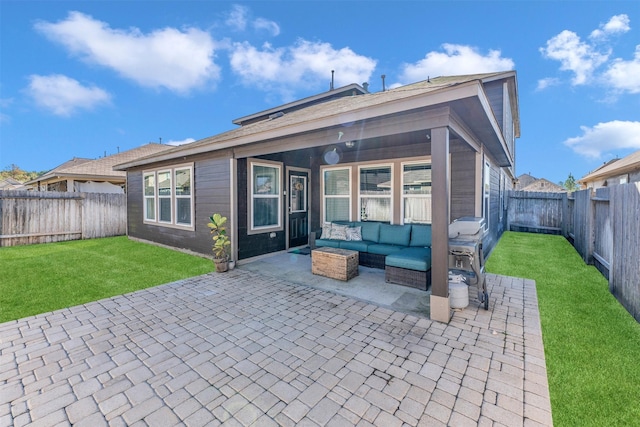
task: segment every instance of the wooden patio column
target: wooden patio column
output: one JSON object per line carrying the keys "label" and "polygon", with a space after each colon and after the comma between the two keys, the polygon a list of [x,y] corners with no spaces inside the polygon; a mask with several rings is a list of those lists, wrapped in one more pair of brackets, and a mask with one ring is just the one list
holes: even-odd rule
{"label": "wooden patio column", "polygon": [[450,175],[449,152],[449,130],[447,126],[439,128],[431,129],[431,140],[432,206],[432,293],[430,297],[430,318],[436,321],[448,323],[451,317],[451,312],[448,288],[448,254],[449,250],[448,233],[450,214]]}

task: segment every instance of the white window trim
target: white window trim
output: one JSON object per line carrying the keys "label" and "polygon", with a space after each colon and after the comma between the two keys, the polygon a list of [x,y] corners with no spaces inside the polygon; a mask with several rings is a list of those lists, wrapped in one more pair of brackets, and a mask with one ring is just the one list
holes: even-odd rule
{"label": "white window trim", "polygon": [[[184,167],[177,167],[173,168],[172,173],[173,184],[172,188],[175,200],[173,213],[175,220],[175,224],[178,226],[183,226],[190,227],[194,222],[194,205],[193,200],[194,196],[193,173],[193,166],[186,166]],[[175,189],[176,182],[177,182],[175,178],[178,171],[183,171],[188,169],[190,177],[190,195],[178,195]],[[189,224],[186,224],[178,222],[178,206],[177,199],[190,199],[190,215]]]}
{"label": "white window trim", "polygon": [[[400,208],[401,212],[401,223],[404,224],[405,218],[405,199],[410,198],[420,199],[421,198],[428,199],[432,199],[432,194],[427,195],[423,194],[407,195],[404,194],[404,167],[414,165],[427,165],[432,166],[431,159],[427,160],[405,162],[402,162],[400,166],[401,168],[400,177],[401,175],[401,182],[399,187],[401,195],[401,204]],[[416,224],[422,224],[421,222]]]}
{"label": "white window trim", "polygon": [[[362,222],[362,215],[361,202],[363,197],[369,198],[390,199],[389,210],[389,222],[393,224],[394,200],[394,184],[395,186],[394,177],[394,163],[376,163],[374,164],[370,164],[358,166],[357,184],[357,192],[358,196],[357,200],[358,214],[358,220]],[[364,169],[370,169],[381,168],[384,167],[389,167],[391,180],[390,191],[390,195],[362,195],[361,192],[360,172]]]}
{"label": "white window trim", "polygon": [[[323,223],[328,222],[326,216],[326,199],[330,198],[334,198],[338,199],[343,198],[347,198],[349,202],[349,221],[351,221],[353,217],[352,212],[352,193],[353,195],[352,187],[353,189],[352,180],[352,166],[341,166],[339,167],[331,167],[321,168],[321,183],[322,205],[322,215]],[[348,172],[349,182],[348,186],[349,190],[348,195],[326,195],[325,190],[325,181],[324,177],[326,171],[334,171],[337,170],[347,170]]]}
{"label": "white window trim", "polygon": [[[157,185],[156,183],[157,177],[155,172],[144,172],[143,175],[142,194],[143,192],[143,218],[144,222],[155,222],[157,218],[157,200],[156,196],[157,190]],[[146,189],[145,184],[145,180],[147,176],[152,176],[154,180],[154,194],[149,196],[145,192]],[[148,218],[147,200],[151,198],[154,202],[153,218]]]}
{"label": "white window trim", "polygon": [[[284,230],[282,217],[283,195],[283,164],[279,162],[272,162],[261,160],[248,159],[248,196],[248,220],[249,228],[247,234],[257,234],[269,232],[280,231]],[[254,166],[260,166],[278,169],[278,195],[260,195],[254,194],[253,177],[254,179]],[[254,226],[253,205],[254,198],[277,198],[278,204],[277,225],[259,226]]]}
{"label": "white window trim", "polygon": [[[143,223],[148,224],[171,228],[177,228],[191,231],[195,230],[194,220],[195,206],[194,175],[194,170],[193,163],[177,165],[169,168],[164,168],[153,170],[144,170],[142,176],[143,214]],[[190,224],[177,223],[177,199],[175,189],[173,186],[175,181],[175,170],[189,170],[191,187],[191,196],[181,196],[181,198],[190,198],[190,211],[191,213]],[[147,219],[147,211],[146,200],[151,197],[144,194],[144,180],[146,176],[154,176],[155,184],[154,191],[155,219]],[[165,196],[159,197],[158,173],[169,172],[171,183],[171,194],[169,197]],[[169,198],[171,205],[171,221],[160,221],[160,209],[159,202],[161,198]]]}

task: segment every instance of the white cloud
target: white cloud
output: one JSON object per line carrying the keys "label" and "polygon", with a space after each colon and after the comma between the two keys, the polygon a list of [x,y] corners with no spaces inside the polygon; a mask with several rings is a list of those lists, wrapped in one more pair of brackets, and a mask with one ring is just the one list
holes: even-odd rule
{"label": "white cloud", "polygon": [[604,38],[612,34],[624,33],[630,30],[629,18],[626,14],[622,14],[613,16],[606,24],[601,24],[599,29],[594,30],[590,35],[590,38],[595,39]]}
{"label": "white cloud", "polygon": [[182,94],[219,78],[220,69],[213,61],[215,44],[210,35],[200,29],[188,28],[181,31],[174,28],[165,28],[145,34],[135,27],[125,30],[110,28],[108,24],[94,19],[90,16],[77,12],[70,12],[66,19],[56,23],[40,22],[35,25],[36,29],[52,40],[63,45],[69,52],[80,57],[86,62],[100,65],[112,69],[122,76],[146,87],[165,88]]}
{"label": "white cloud", "polygon": [[[9,107],[13,102],[13,98],[0,98],[0,108],[5,109]],[[0,124],[5,123],[10,123],[12,118],[8,115],[2,112],[0,112]]]}
{"label": "white cloud", "polygon": [[231,11],[228,13],[226,21],[225,20],[226,25],[238,31],[245,31],[247,24],[247,15],[249,11],[247,7],[239,5],[233,5]]}
{"label": "white cloud", "polygon": [[262,18],[258,18],[252,22],[253,27],[257,30],[262,30],[266,31],[273,36],[278,36],[280,33],[280,27],[276,22]]}
{"label": "white cloud", "polygon": [[38,105],[52,112],[53,114],[61,116],[69,116],[78,110],[85,109],[91,109],[99,105],[110,103],[111,98],[110,94],[103,90],[95,86],[84,86],[76,80],[63,75],[51,75],[47,76],[31,75],[29,78],[30,81],[26,92],[31,96]]}
{"label": "white cloud", "polygon": [[640,149],[640,122],[636,121],[617,121],[599,123],[593,127],[581,126],[582,134],[581,136],[570,138],[564,141],[565,144],[577,153],[586,157],[595,158],[599,158],[605,153],[621,149]]}
{"label": "white cloud", "polygon": [[[560,61],[560,70],[573,72],[572,85],[600,84],[616,93],[624,92],[633,93],[640,93],[640,45],[636,46],[636,50],[634,58],[628,61],[618,58],[611,60],[612,50],[608,43],[611,36],[622,34],[631,30],[629,16],[622,14],[612,17],[589,35],[588,41],[582,41],[577,34],[569,30],[565,30],[548,40],[545,47],[539,49],[544,58]],[[545,88],[538,84],[539,89]]]}
{"label": "white cloud", "polygon": [[581,41],[579,36],[571,31],[565,30],[548,40],[546,48],[539,48],[544,57],[561,62],[560,70],[573,71],[574,75],[572,82],[573,85],[589,84],[593,73],[596,68],[608,60],[608,53],[603,54],[596,51],[592,45]]}
{"label": "white cloud", "polygon": [[538,80],[538,84],[536,90],[543,90],[549,87],[554,86],[560,84],[560,80],[556,78],[546,78]]}
{"label": "white cloud", "polygon": [[442,45],[444,52],[431,52],[427,53],[424,59],[412,64],[404,64],[401,76],[401,81],[408,83],[425,80],[429,77],[435,77],[439,76],[472,74],[501,71],[512,70],[515,64],[513,60],[509,58],[502,58],[500,50],[490,50],[485,56],[475,48],[471,46],[446,43]]}
{"label": "white cloud", "polygon": [[[246,30],[251,19],[250,16],[250,9],[247,7],[239,5],[233,5],[231,10],[227,15],[225,22],[226,25],[235,31],[241,32]],[[259,17],[252,20],[250,24],[256,31],[265,31],[272,36],[278,36],[280,33],[280,27],[276,22],[263,18]]]}
{"label": "white cloud", "polygon": [[640,45],[637,45],[635,52],[634,59],[627,61],[618,58],[614,60],[610,66],[604,74],[604,78],[613,88],[622,92],[628,92],[634,94],[640,93]]}
{"label": "white cloud", "polygon": [[294,46],[283,48],[275,48],[269,44],[265,44],[259,49],[246,42],[235,44],[230,57],[231,67],[242,79],[247,84],[256,84],[265,88],[275,88],[283,93],[301,86],[318,86],[319,82],[327,88],[331,78],[331,70],[335,70],[335,83],[336,87],[348,84],[368,81],[376,65],[376,60],[357,54],[347,47],[335,50],[329,43],[314,42],[299,40]]}
{"label": "white cloud", "polygon": [[178,146],[191,143],[195,141],[197,141],[193,138],[187,138],[183,140],[174,141],[176,140],[171,140],[168,142],[166,142],[167,145],[176,146]]}

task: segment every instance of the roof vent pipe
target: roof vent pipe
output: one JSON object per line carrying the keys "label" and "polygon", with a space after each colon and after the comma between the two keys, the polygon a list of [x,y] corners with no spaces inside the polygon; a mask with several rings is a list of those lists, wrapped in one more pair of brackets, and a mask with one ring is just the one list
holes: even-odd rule
{"label": "roof vent pipe", "polygon": [[369,92],[368,87],[369,87],[369,83],[365,82],[362,85],[365,91],[366,92],[368,93]]}
{"label": "roof vent pipe", "polygon": [[331,76],[332,74],[331,81],[330,90],[333,90],[334,88],[334,70],[331,70]]}
{"label": "roof vent pipe", "polygon": [[384,75],[381,75],[382,81],[382,91],[385,91],[386,89],[385,85],[385,81],[386,75],[382,74]]}

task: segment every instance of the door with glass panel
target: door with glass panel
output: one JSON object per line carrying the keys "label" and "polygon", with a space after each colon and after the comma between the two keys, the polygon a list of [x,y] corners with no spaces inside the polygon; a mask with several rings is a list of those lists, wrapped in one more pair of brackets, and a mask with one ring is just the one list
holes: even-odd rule
{"label": "door with glass panel", "polygon": [[295,170],[291,169],[287,171],[288,177],[288,222],[289,248],[306,245],[308,241],[309,226],[308,217],[309,204],[308,189],[309,172],[306,170]]}

